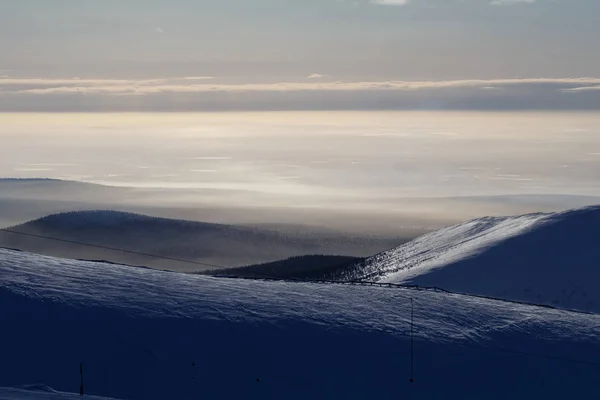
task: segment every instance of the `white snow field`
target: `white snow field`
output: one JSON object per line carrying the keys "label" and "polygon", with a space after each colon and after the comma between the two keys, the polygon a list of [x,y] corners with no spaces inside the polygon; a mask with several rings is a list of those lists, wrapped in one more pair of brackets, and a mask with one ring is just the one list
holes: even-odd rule
{"label": "white snow field", "polygon": [[439,230],[416,239],[406,244],[372,257],[347,270],[336,278],[351,280],[362,280],[436,287],[458,292],[488,296],[554,306],[569,309],[600,313],[600,205],[558,213],[525,215],[516,217],[491,217],[478,219]]}
{"label": "white snow field", "polygon": [[[390,288],[223,279],[52,258],[0,249],[0,387],[21,387],[26,384],[46,385],[60,391],[75,393],[79,391],[79,363],[83,363],[86,394],[127,399],[417,399],[598,398],[600,394],[600,316],[457,295]],[[408,382],[411,375],[410,338],[411,298],[414,302],[414,383]]]}

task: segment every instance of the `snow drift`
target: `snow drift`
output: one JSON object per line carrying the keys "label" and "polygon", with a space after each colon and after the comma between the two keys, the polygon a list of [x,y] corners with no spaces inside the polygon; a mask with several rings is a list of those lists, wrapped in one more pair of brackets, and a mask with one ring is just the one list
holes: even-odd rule
{"label": "snow drift", "polygon": [[[600,316],[562,311],[456,295],[386,288],[222,279],[59,259],[0,249],[0,387],[15,387],[29,383],[45,384],[59,391],[78,392],[80,362],[84,363],[86,394],[132,399],[155,399],[240,398],[251,399],[412,398],[416,399],[461,398],[505,399],[509,397],[591,397],[598,392],[597,378],[600,355]],[[411,298],[414,302],[414,383],[410,383],[410,342]]]}
{"label": "snow drift", "polygon": [[549,305],[565,308],[600,313],[600,292],[597,287],[600,280],[600,206],[596,206],[558,213],[544,214],[533,214],[515,217],[495,217],[483,218],[439,230],[396,248],[367,259],[339,274],[335,278],[349,280],[364,280],[438,287],[448,290]]}

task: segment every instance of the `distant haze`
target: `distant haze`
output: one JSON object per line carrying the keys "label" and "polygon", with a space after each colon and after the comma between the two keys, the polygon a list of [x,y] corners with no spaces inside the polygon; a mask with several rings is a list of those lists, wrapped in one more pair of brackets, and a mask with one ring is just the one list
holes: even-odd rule
{"label": "distant haze", "polygon": [[[212,215],[206,212],[191,219],[230,223],[249,222],[320,223],[324,226],[378,225],[377,221],[397,226],[402,215],[406,224],[412,224],[409,215],[438,220],[458,219],[484,215],[553,210],[600,202],[600,113],[354,112],[271,112],[267,113],[142,114],[0,114],[0,176],[25,178],[46,177],[89,182],[122,188],[114,192],[85,189],[30,193],[28,199],[36,202],[50,197],[63,202],[103,203],[103,208],[126,204],[127,210],[155,214],[151,207],[215,210]],[[48,210],[54,212],[83,208],[72,205]],[[18,191],[7,191],[1,195],[19,199]],[[189,218],[174,211],[161,216]]]}
{"label": "distant haze", "polygon": [[204,189],[208,192],[236,191],[225,200],[234,203],[344,208],[367,207],[405,197],[441,197],[510,194],[559,194],[600,195],[600,113],[443,113],[369,112],[294,113],[125,114],[0,114],[0,177],[45,177],[92,182],[118,186]]}

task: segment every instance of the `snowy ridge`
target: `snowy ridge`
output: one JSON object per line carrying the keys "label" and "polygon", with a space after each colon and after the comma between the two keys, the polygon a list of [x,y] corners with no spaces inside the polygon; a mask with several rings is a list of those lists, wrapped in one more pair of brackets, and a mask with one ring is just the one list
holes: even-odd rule
{"label": "snowy ridge", "polygon": [[[0,249],[0,325],[3,329],[0,344],[0,386],[16,386],[36,381],[65,392],[77,392],[79,362],[85,365],[87,394],[131,399],[257,398],[262,399],[394,398],[401,392],[405,398],[435,398],[460,395],[464,398],[506,398],[517,387],[521,396],[580,395],[597,392],[597,361],[600,357],[600,317],[462,296],[397,289],[222,279],[51,258]],[[409,384],[410,299],[415,303],[415,344],[417,384]],[[469,391],[465,392],[464,376],[470,380]]]}
{"label": "snowy ridge", "polygon": [[[59,392],[47,387],[26,387],[22,388],[0,388],[0,400],[72,400],[81,399],[80,395],[78,394]],[[104,397],[90,396],[85,396],[85,400],[117,400]]]}
{"label": "snowy ridge", "polygon": [[440,287],[448,290],[543,304],[566,308],[600,313],[600,294],[596,288],[600,279],[600,207],[596,206],[559,213],[533,214],[516,217],[483,218],[442,229],[419,238],[399,247],[367,259],[336,277],[347,280],[363,280]]}

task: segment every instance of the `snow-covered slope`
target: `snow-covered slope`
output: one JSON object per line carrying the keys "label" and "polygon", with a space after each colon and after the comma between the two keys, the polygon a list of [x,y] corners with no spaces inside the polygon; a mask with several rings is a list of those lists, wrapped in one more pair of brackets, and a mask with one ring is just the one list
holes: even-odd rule
{"label": "snow-covered slope", "polygon": [[[59,392],[43,385],[28,385],[22,388],[0,388],[0,400],[74,400],[81,399],[79,393],[76,394],[70,393]],[[85,400],[117,400],[104,397],[89,396],[85,396]]]}
{"label": "snow-covered slope", "polygon": [[[597,383],[600,354],[600,316],[568,312],[456,295],[387,288],[222,279],[51,258],[0,249],[0,386],[13,387],[33,382],[47,385],[61,391],[78,392],[80,362],[84,364],[86,393],[127,399],[267,399],[396,398],[417,399],[460,398],[464,399],[549,398],[597,397],[600,393]],[[410,301],[414,298],[414,383],[410,383]]]}
{"label": "snow-covered slope", "polygon": [[335,278],[351,280],[365,280],[439,287],[448,290],[543,304],[566,308],[600,313],[600,206],[596,206],[559,213],[526,215],[517,217],[482,218],[433,232],[392,250],[374,256],[345,271]]}

